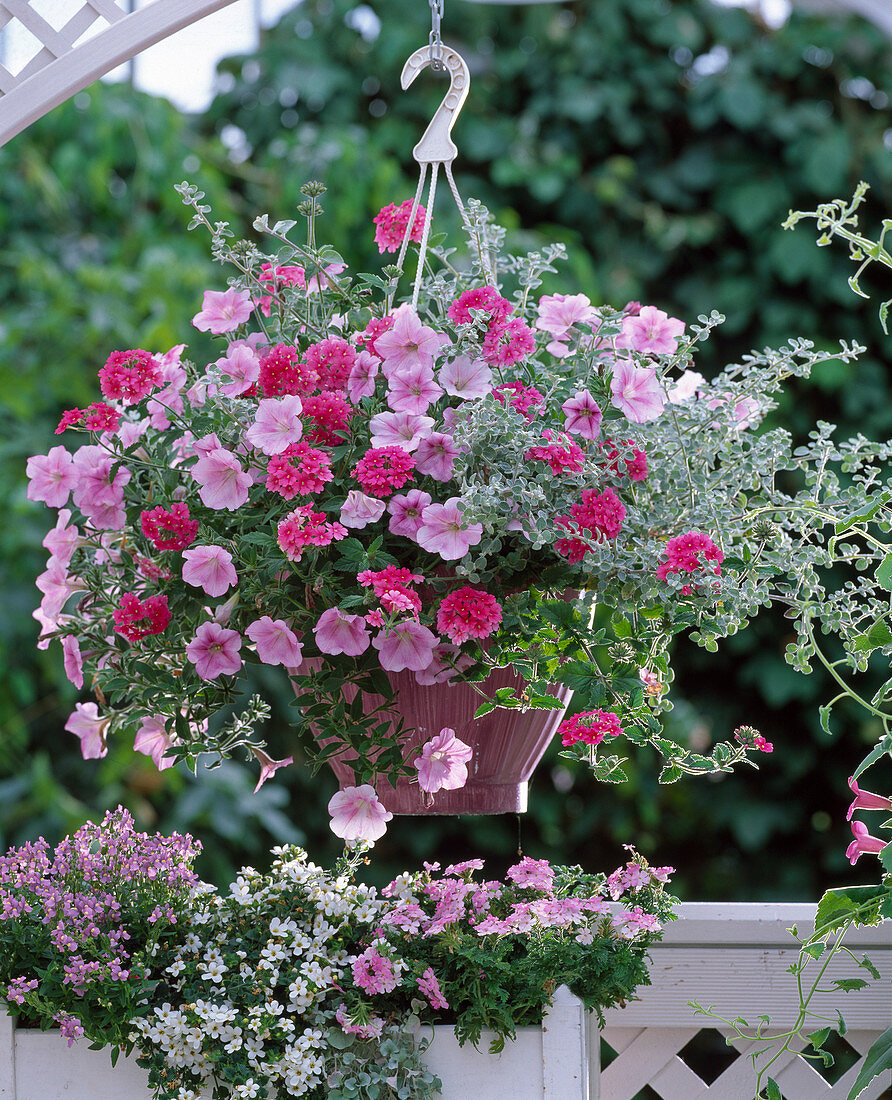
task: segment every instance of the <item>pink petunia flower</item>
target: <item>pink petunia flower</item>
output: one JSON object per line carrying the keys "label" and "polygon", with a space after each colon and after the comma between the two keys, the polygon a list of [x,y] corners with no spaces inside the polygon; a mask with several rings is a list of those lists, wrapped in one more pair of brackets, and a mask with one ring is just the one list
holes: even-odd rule
{"label": "pink petunia flower", "polygon": [[216,335],[232,331],[247,320],[255,308],[249,291],[230,288],[224,292],[204,291],[201,311],[192,318],[192,324],[200,331],[208,331]]}
{"label": "pink petunia flower", "polygon": [[357,490],[351,490],[341,508],[339,519],[344,526],[354,529],[363,529],[371,523],[377,522],[385,512],[387,506],[384,500],[377,499]]}
{"label": "pink petunia flower", "polygon": [[684,322],[678,319],[668,317],[667,313],[652,306],[642,306],[637,315],[624,316],[622,334],[616,339],[616,347],[621,348],[629,348],[637,352],[658,355],[671,355],[676,351],[678,338],[683,335],[685,328]]}
{"label": "pink petunia flower", "polygon": [[416,414],[425,414],[431,403],[439,398],[443,391],[434,379],[434,374],[431,365],[417,365],[407,368],[401,368],[390,373],[386,400],[389,407],[396,412],[406,412]]}
{"label": "pink petunia flower", "polygon": [[446,682],[471,666],[474,662],[470,656],[461,652],[457,645],[447,642],[440,642],[434,648],[431,663],[424,669],[415,671],[414,678],[419,685],[424,686]]}
{"label": "pink petunia flower", "polygon": [[262,663],[270,665],[282,665],[288,668],[296,668],[302,662],[302,646],[297,636],[283,619],[274,620],[269,616],[264,616],[252,622],[245,630],[245,635],[255,643],[258,656]]}
{"label": "pink petunia flower", "polygon": [[415,466],[418,473],[425,474],[441,482],[447,481],[452,477],[455,459],[460,453],[451,435],[438,432],[433,432],[420,442],[415,453]]}
{"label": "pink petunia flower", "polygon": [[557,294],[541,297],[538,304],[538,316],[535,327],[541,331],[548,332],[554,339],[547,346],[548,352],[558,358],[562,358],[569,354],[568,342],[573,334],[573,326],[582,323],[591,324],[599,319],[598,311],[592,306],[589,298],[582,293],[574,295]]}
{"label": "pink petunia flower", "polygon": [[247,501],[253,478],[250,473],[246,473],[235,454],[223,447],[216,447],[200,457],[191,470],[192,476],[199,485],[199,494],[203,503],[208,507],[217,510],[236,510]]}
{"label": "pink petunia flower", "polygon": [[175,759],[166,757],[166,753],[174,739],[166,730],[166,719],[164,715],[156,714],[151,716],[144,717],[136,734],[134,742],[134,749],[139,752],[151,757],[156,767],[160,771],[168,769],[176,763]]}
{"label": "pink petunia flower", "polygon": [[438,376],[440,384],[447,394],[458,397],[463,401],[481,399],[490,392],[492,384],[492,372],[490,366],[483,360],[472,360],[466,355],[460,355],[440,369]]}
{"label": "pink petunia flower", "polygon": [[314,633],[317,646],[321,652],[332,654],[345,654],[349,656],[358,656],[368,649],[370,637],[362,616],[346,613],[337,608],[330,608],[323,612],[314,629]]}
{"label": "pink petunia flower", "polygon": [[202,545],[186,549],[183,553],[184,564],[182,571],[183,580],[191,586],[203,589],[206,594],[213,597],[220,596],[238,581],[231,554],[222,547],[213,545]]}
{"label": "pink petunia flower", "polygon": [[407,494],[397,494],[391,497],[387,504],[387,509],[391,514],[389,528],[392,533],[416,541],[417,533],[423,522],[422,517],[423,510],[433,501],[429,493],[417,489],[411,489]]}
{"label": "pink petunia flower", "polygon": [[107,747],[105,735],[110,719],[100,717],[96,703],[89,702],[85,704],[77,703],[74,711],[69,717],[64,726],[65,730],[74,734],[81,741],[81,751],[84,759],[98,759],[107,755]]}
{"label": "pink petunia flower", "polygon": [[642,423],[658,418],[662,412],[665,402],[663,392],[655,369],[638,367],[629,361],[618,360],[615,365],[611,384],[612,404],[623,412],[631,423]]}
{"label": "pink petunia flower", "polygon": [[453,729],[445,727],[433,738],[424,744],[421,755],[412,762],[417,771],[419,786],[428,793],[435,793],[441,789],[448,790],[460,789],[466,784],[468,776],[468,764],[474,754],[472,748],[457,738]]}
{"label": "pink petunia flower", "polygon": [[75,504],[96,528],[104,530],[120,530],[126,521],[126,512],[124,506],[124,487],[131,481],[131,471],[124,466],[117,464],[115,458],[100,446],[86,446],[80,448],[74,457],[74,465],[80,476],[72,495]]}
{"label": "pink petunia flower", "polygon": [[473,545],[478,544],[482,540],[483,527],[480,523],[464,525],[459,507],[460,497],[451,497],[443,504],[432,504],[426,507],[422,515],[422,524],[417,533],[417,541],[424,549],[437,554],[445,560],[456,560],[463,557]]}
{"label": "pink petunia flower", "polygon": [[229,397],[237,397],[249,390],[258,381],[260,373],[260,360],[256,350],[251,344],[245,341],[235,341],[228,346],[226,354],[216,360],[216,364],[224,374],[231,379],[220,387],[222,393]]}
{"label": "pink petunia flower", "polygon": [[429,435],[435,423],[432,417],[404,412],[381,412],[370,418],[369,425],[371,433],[371,447],[376,448],[391,446],[398,446],[410,453],[414,451],[422,439]]}
{"label": "pink petunia flower", "polygon": [[66,635],[62,640],[64,670],[67,678],[79,690],[83,688],[83,665],[79,642],[75,635]]}
{"label": "pink petunia flower", "polygon": [[74,551],[81,540],[79,529],[74,525],[69,524],[72,514],[69,509],[63,509],[59,512],[56,524],[48,533],[42,541],[42,546],[50,552],[51,561],[55,561],[64,567],[68,566]]}
{"label": "pink petunia flower", "polygon": [[356,360],[351,368],[347,383],[347,393],[352,403],[357,405],[362,397],[372,397],[375,392],[377,376],[379,372],[379,359],[364,349],[358,352]]}
{"label": "pink petunia flower", "polygon": [[426,669],[433,659],[433,651],[439,640],[430,630],[413,619],[397,622],[392,627],[379,631],[371,642],[378,651],[380,664],[385,670],[396,672],[408,669],[415,671]]}
{"label": "pink petunia flower", "polygon": [[195,665],[198,676],[205,680],[212,680],[222,675],[235,675],[241,670],[243,662],[239,653],[242,639],[237,631],[223,627],[215,622],[204,622],[198,629],[195,637],[186,647],[186,655],[188,660]]}
{"label": "pink petunia flower", "polygon": [[300,416],[302,409],[301,397],[294,395],[288,395],[281,398],[264,398],[259,401],[253,422],[245,434],[246,441],[267,455],[279,455],[290,445],[299,441],[303,431],[303,426]]}
{"label": "pink petunia flower", "polygon": [[433,329],[423,324],[416,313],[408,308],[396,310],[393,327],[377,338],[375,342],[377,354],[381,357],[384,363],[384,373],[417,367],[431,367],[442,346],[441,336]]}
{"label": "pink petunia flower", "polygon": [[73,456],[62,446],[52,447],[47,455],[32,456],[27,460],[26,471],[29,483],[26,495],[29,500],[46,503],[49,507],[60,508],[67,503],[72,489],[79,483],[80,475],[74,464]]}
{"label": "pink petunia flower", "polygon": [[565,417],[565,430],[570,433],[579,434],[582,438],[593,440],[601,433],[602,410],[588,390],[582,390],[576,392],[573,398],[566,400],[561,407]]}
{"label": "pink petunia flower", "polygon": [[670,403],[677,404],[683,403],[696,395],[699,396],[700,392],[707,384],[703,375],[693,370],[685,370],[674,384],[668,391],[667,396]]}
{"label": "pink petunia flower", "polygon": [[255,794],[258,792],[265,782],[273,776],[278,769],[293,764],[293,755],[279,760],[274,759],[263,750],[255,746],[251,746],[251,751],[254,756],[261,764],[261,773],[253,792]]}
{"label": "pink petunia flower", "polygon": [[392,819],[393,814],[385,810],[372,786],[368,784],[357,786],[347,787],[333,796],[327,805],[331,818],[330,827],[333,833],[347,841],[363,840],[373,842],[381,838],[386,831],[386,822]]}

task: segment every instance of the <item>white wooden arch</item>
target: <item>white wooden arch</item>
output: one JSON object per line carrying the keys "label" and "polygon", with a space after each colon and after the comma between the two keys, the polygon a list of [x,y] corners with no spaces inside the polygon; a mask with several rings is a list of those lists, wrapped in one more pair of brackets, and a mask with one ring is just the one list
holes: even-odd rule
{"label": "white wooden arch", "polygon": [[[206,16],[231,4],[235,0],[154,0],[129,14],[116,0],[70,0],[63,25],[55,27],[30,0],[0,0],[0,31],[17,21],[39,44],[38,50],[20,71],[14,75],[0,63],[0,147],[45,114],[109,71],[156,43]],[[93,31],[86,41],[78,41]]]}

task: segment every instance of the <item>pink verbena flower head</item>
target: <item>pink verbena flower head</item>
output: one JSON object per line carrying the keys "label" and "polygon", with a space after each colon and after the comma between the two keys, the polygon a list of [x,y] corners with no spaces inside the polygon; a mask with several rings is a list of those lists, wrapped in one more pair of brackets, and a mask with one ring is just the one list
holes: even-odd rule
{"label": "pink verbena flower head", "polygon": [[480,399],[490,392],[492,384],[492,370],[484,360],[472,360],[466,355],[460,355],[440,368],[438,375],[439,383],[447,394],[458,397],[463,401]]}
{"label": "pink verbena flower head", "polygon": [[201,311],[193,317],[192,324],[200,331],[206,331],[216,335],[232,331],[247,321],[255,307],[249,291],[230,288],[224,292],[204,291]]}
{"label": "pink verbena flower head", "polygon": [[349,378],[357,358],[356,349],[347,341],[341,337],[330,337],[307,347],[303,361],[307,368],[317,376],[319,389],[326,391],[343,391],[347,389]]}
{"label": "pink verbena flower head", "polygon": [[[715,563],[712,573],[719,576],[721,572],[720,566],[724,558],[723,553],[708,536],[696,531],[689,531],[684,534],[669,539],[665,548],[666,561],[660,564],[656,572],[658,578],[665,581],[669,575],[678,573],[695,574],[707,569],[707,562]],[[689,594],[691,590],[690,586],[683,586],[682,592]]]}
{"label": "pink verbena flower head", "polygon": [[340,519],[344,526],[354,529],[363,529],[371,523],[377,522],[384,513],[387,507],[384,501],[368,496],[357,490],[350,490],[341,508]]}
{"label": "pink verbena flower head", "polygon": [[565,417],[564,427],[567,432],[580,435],[584,439],[594,440],[600,434],[602,419],[602,410],[588,390],[582,390],[576,392],[573,398],[566,400],[561,407]]}
{"label": "pink verbena flower head", "polygon": [[317,646],[322,653],[343,654],[350,656],[359,656],[369,647],[370,637],[362,616],[344,612],[337,608],[330,608],[323,612],[313,630]]}
{"label": "pink verbena flower head", "polygon": [[483,590],[466,586],[448,594],[442,601],[437,616],[437,629],[454,643],[459,644],[471,638],[484,638],[490,636],[502,622],[502,609],[495,597]]}
{"label": "pink verbena flower head", "polygon": [[282,453],[271,457],[267,467],[266,489],[288,499],[298,496],[312,495],[321,492],[325,485],[334,478],[331,466],[331,456],[324,451],[313,447],[304,440],[286,446]]}
{"label": "pink verbena flower head", "polygon": [[[398,205],[390,204],[382,208],[373,219],[376,228],[374,240],[380,252],[398,252],[402,245],[412,214],[413,200],[408,198]],[[415,242],[421,241],[426,214],[426,208],[419,203],[416,209],[409,240]]]}
{"label": "pink verbena flower head", "polygon": [[239,652],[242,640],[238,632],[232,629],[226,628],[215,622],[205,622],[199,626],[195,637],[186,647],[185,651],[188,661],[193,664],[199,677],[207,681],[215,679],[222,675],[236,675],[241,669],[243,663]]}
{"label": "pink verbena flower head", "polygon": [[773,752],[773,745],[769,742],[753,727],[744,725],[737,728],[734,732],[734,739],[748,748],[768,753]]}
{"label": "pink verbena flower head", "polygon": [[497,401],[504,405],[506,396],[511,407],[528,421],[532,421],[536,416],[540,415],[545,405],[545,398],[543,394],[533,387],[526,387],[518,379],[500,384],[491,391]]}
{"label": "pink verbena flower head", "polygon": [[245,629],[245,633],[255,644],[258,657],[262,663],[270,665],[282,665],[288,668],[295,668],[300,665],[302,658],[302,646],[297,636],[283,619],[274,620],[268,615],[255,620]]}
{"label": "pink verbena flower head", "polygon": [[350,424],[354,411],[344,394],[333,391],[324,391],[304,399],[303,412],[307,428],[307,440],[334,447],[343,443],[350,432]]}
{"label": "pink verbena flower head", "polygon": [[93,702],[84,704],[78,703],[74,711],[69,717],[64,726],[65,730],[74,734],[81,741],[81,751],[84,759],[98,759],[107,755],[106,732],[110,720],[99,716],[97,705]]}
{"label": "pink verbena flower head", "polygon": [[409,619],[396,623],[390,627],[379,631],[372,640],[373,646],[378,650],[380,664],[385,670],[396,672],[407,669],[417,671],[427,668],[431,662],[438,639],[430,630],[413,619]]}
{"label": "pink verbena flower head", "polygon": [[387,503],[387,510],[391,515],[389,522],[389,530],[393,533],[417,541],[417,533],[423,522],[421,517],[425,507],[433,501],[429,493],[417,489],[411,489],[407,494],[394,494]]}
{"label": "pink verbena flower head", "polygon": [[676,351],[678,338],[683,335],[685,328],[684,322],[678,319],[668,317],[667,313],[652,306],[643,306],[636,315],[627,315],[623,318],[621,335],[616,339],[616,347],[627,348],[642,353],[657,355],[671,355]]}
{"label": "pink verbena flower head", "polygon": [[846,850],[846,856],[853,866],[863,854],[873,854],[878,855],[887,847],[887,842],[873,836],[869,832],[866,826],[861,821],[851,821],[851,828],[854,838]]}
{"label": "pink verbena flower head", "polygon": [[199,487],[199,495],[203,503],[208,507],[215,510],[237,510],[247,501],[253,480],[251,473],[244,470],[239,460],[234,453],[222,447],[214,447],[202,455],[191,469],[191,474]]}
{"label": "pink verbena flower head", "polygon": [[557,734],[561,736],[561,743],[566,747],[580,741],[589,745],[597,745],[607,736],[614,737],[622,735],[624,731],[618,717],[615,713],[598,709],[588,712],[579,713],[564,721],[558,727]]}
{"label": "pink verbena flower head", "polygon": [[517,885],[521,887],[539,891],[551,895],[553,888],[554,872],[547,860],[537,860],[530,857],[524,857],[519,863],[509,868],[506,876]]}
{"label": "pink verbena flower head", "polygon": [[414,455],[417,472],[443,482],[450,480],[453,474],[455,460],[460,452],[451,435],[439,432],[433,432],[420,441]]}
{"label": "pink verbena flower head", "polygon": [[851,821],[854,811],[859,809],[878,810],[888,812],[892,811],[892,799],[860,789],[854,777],[848,777],[848,784],[855,797],[846,814],[846,820]]}
{"label": "pink verbena flower head", "polygon": [[376,946],[368,947],[353,963],[351,968],[355,984],[369,994],[378,994],[392,992],[398,984],[399,978],[392,961],[381,953]]}
{"label": "pink verbena flower head", "polygon": [[86,409],[75,408],[65,411],[56,428],[54,434],[60,434],[71,427],[80,427],[87,431],[103,433],[116,433],[121,423],[121,414],[107,404],[100,402],[94,402]]}
{"label": "pink verbena flower head", "polygon": [[150,510],[145,510],[140,513],[140,523],[143,533],[156,549],[180,551],[190,546],[197,536],[199,525],[198,521],[191,518],[188,506],[182,502],[174,502],[168,510],[160,506]]}
{"label": "pink verbena flower head", "polygon": [[489,316],[482,317],[488,324],[505,322],[511,312],[511,303],[501,296],[495,287],[487,285],[482,287],[472,288],[463,292],[452,302],[447,311],[449,318],[458,324],[469,324],[474,321],[476,312]]}
{"label": "pink verbena flower head", "polygon": [[143,718],[134,740],[134,750],[150,757],[159,771],[166,770],[175,764],[175,759],[166,757],[167,752],[175,738],[167,732],[166,725],[167,720],[164,715],[157,714]]}
{"label": "pink verbena flower head", "polygon": [[483,526],[479,523],[465,525],[460,508],[461,501],[460,497],[451,497],[443,504],[429,504],[422,513],[422,524],[419,528],[416,537],[420,546],[432,553],[437,553],[443,560],[456,560],[463,557],[473,545],[477,545],[482,540]]}
{"label": "pink verbena flower head", "polygon": [[328,804],[328,810],[331,816],[330,828],[334,834],[347,841],[363,840],[373,842],[381,838],[386,831],[386,823],[394,816],[381,803],[373,787],[367,783],[362,785],[347,787],[333,796]]}
{"label": "pink verbena flower head", "polygon": [[377,338],[392,328],[395,321],[395,315],[389,315],[380,318],[372,317],[363,331],[355,336],[355,340],[358,345],[362,346],[373,356],[378,360],[382,358],[377,351],[376,344]]}
{"label": "pink verbena flower head", "polygon": [[[570,472],[580,472],[584,469],[585,452],[574,442],[565,436],[562,442],[548,442],[542,445],[533,446],[526,451],[525,458],[529,461],[545,461],[555,475],[560,475]],[[555,440],[554,433],[546,431],[542,434],[547,441]]]}
{"label": "pink verbena flower head", "polygon": [[428,416],[403,412],[385,412],[374,415],[369,422],[371,434],[370,444],[375,448],[398,446],[410,453],[416,450],[421,440],[431,433],[434,425],[434,419]]}
{"label": "pink verbena flower head", "polygon": [[432,367],[435,359],[442,347],[442,338],[435,330],[423,324],[416,313],[409,308],[401,309],[394,314],[394,325],[375,340],[376,352],[383,360],[385,374],[421,367]]}
{"label": "pink verbena flower head", "polygon": [[305,549],[310,546],[322,547],[346,537],[347,529],[339,522],[328,522],[324,513],[313,511],[311,505],[304,505],[295,509],[280,521],[277,528],[277,543],[287,558],[292,561],[299,561]]}
{"label": "pink verbena flower head", "polygon": [[233,564],[232,555],[223,547],[215,545],[201,545],[184,550],[182,576],[184,581],[191,586],[201,588],[208,596],[215,597],[223,595],[230,587],[238,582],[237,574]]}
{"label": "pink verbena flower head", "polygon": [[299,441],[303,432],[303,424],[300,418],[303,407],[301,399],[298,395],[288,395],[281,398],[266,398],[259,401],[256,410],[254,420],[245,433],[245,441],[269,456],[281,454],[288,446]]}
{"label": "pink verbena flower head", "polygon": [[[646,453],[639,448],[635,447],[633,440],[623,440],[621,446],[631,449],[631,453],[626,452],[622,457],[622,462],[625,468],[625,472],[632,481],[643,481],[647,478],[649,470]],[[623,472],[620,468],[620,452],[618,446],[610,439],[605,439],[603,443],[603,449],[608,461],[608,465],[611,471],[619,477],[623,477]]]}
{"label": "pink verbena flower head", "polygon": [[616,360],[611,383],[611,403],[623,413],[630,422],[639,424],[658,418],[662,412],[665,404],[663,391],[654,368],[639,367],[627,360]]}
{"label": "pink verbena flower head", "polygon": [[365,492],[374,497],[383,498],[390,496],[393,492],[412,480],[415,461],[412,455],[399,446],[386,446],[369,449],[353,469],[352,473]]}
{"label": "pink verbena flower head", "polygon": [[26,470],[29,483],[26,495],[29,500],[45,502],[50,507],[61,508],[67,503],[72,490],[80,482],[80,474],[74,463],[73,457],[64,446],[52,447],[47,455],[31,456],[27,461]]}
{"label": "pink verbena flower head", "polygon": [[585,531],[593,541],[612,540],[619,536],[626,513],[625,507],[612,489],[607,489],[600,493],[593,490],[583,490],[580,502],[571,506],[570,515],[555,516],[555,525],[565,529],[571,534],[570,538],[556,540],[554,549],[573,564],[583,559],[588,547],[579,535]]}
{"label": "pink verbena flower head", "polygon": [[285,344],[277,344],[271,348],[261,357],[257,381],[257,387],[265,397],[280,397],[288,395],[307,396],[317,388],[319,376],[316,370],[300,359],[300,354],[296,348]]}
{"label": "pink verbena flower head", "polygon": [[501,323],[491,324],[484,338],[481,349],[484,360],[491,366],[503,367],[513,365],[530,355],[535,350],[535,341],[533,331],[518,317]]}
{"label": "pink verbena flower head", "polygon": [[420,756],[413,761],[413,766],[417,769],[419,786],[428,793],[435,793],[441,789],[450,790],[460,789],[466,784],[468,776],[468,765],[473,755],[472,748],[457,738],[453,729],[444,727],[436,736],[425,743]]}
{"label": "pink verbena flower head", "polygon": [[145,637],[162,633],[170,623],[171,616],[166,595],[150,596],[141,601],[135,593],[124,593],[120,599],[119,606],[113,612],[114,629],[131,643],[135,643]]}
{"label": "pink verbena flower head", "polygon": [[123,405],[135,404],[159,387],[163,383],[158,363],[150,353],[141,349],[131,349],[112,352],[105,364],[98,372],[102,394],[109,400],[119,400]]}
{"label": "pink verbena flower head", "polygon": [[251,752],[261,765],[261,772],[253,792],[255,795],[268,779],[272,778],[278,769],[293,765],[293,756],[277,760],[273,758],[262,749],[251,745]]}
{"label": "pink verbena flower head", "polygon": [[356,1023],[347,1012],[345,1003],[341,1003],[335,1013],[335,1017],[342,1030],[347,1034],[354,1034],[363,1039],[377,1039],[382,1035],[386,1020],[379,1016],[372,1016],[366,1023]]}

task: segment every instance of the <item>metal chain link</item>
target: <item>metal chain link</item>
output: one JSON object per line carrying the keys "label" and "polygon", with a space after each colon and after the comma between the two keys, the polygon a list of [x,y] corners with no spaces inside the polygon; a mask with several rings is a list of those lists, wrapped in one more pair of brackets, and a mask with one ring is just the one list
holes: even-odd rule
{"label": "metal chain link", "polygon": [[442,60],[442,41],[440,33],[440,28],[444,10],[444,0],[428,0],[431,12],[431,31],[429,36],[431,68],[437,72],[443,72],[445,67]]}

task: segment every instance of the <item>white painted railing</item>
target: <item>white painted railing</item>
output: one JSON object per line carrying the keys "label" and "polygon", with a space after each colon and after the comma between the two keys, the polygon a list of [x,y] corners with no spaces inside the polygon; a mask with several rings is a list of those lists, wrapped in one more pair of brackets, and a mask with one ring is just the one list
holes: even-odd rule
{"label": "white painted railing", "polygon": [[[559,990],[541,1028],[524,1029],[500,1056],[459,1048],[450,1027],[437,1027],[426,1061],[444,1082],[443,1100],[633,1100],[645,1086],[664,1100],[752,1100],[754,1077],[746,1043],[726,1051],[731,1063],[708,1083],[685,1061],[695,1036],[712,1025],[688,1006],[689,1000],[712,1006],[730,1019],[741,1015],[753,1022],[766,1013],[777,1027],[787,1027],[795,1019],[798,1005],[795,980],[785,969],[797,958],[796,944],[785,930],[795,923],[804,932],[813,916],[813,905],[682,904],[679,920],[667,928],[663,942],[652,950],[652,986],[641,989],[639,998],[624,1008],[608,1012],[603,1032],[566,988]],[[0,1014],[0,1100],[149,1100],[145,1074],[134,1062],[121,1060],[113,1070],[106,1052],[92,1052],[80,1044],[70,1049],[57,1034],[14,1029],[9,1018]],[[892,935],[887,925],[858,931],[848,943],[856,954],[867,953],[883,977],[863,991],[818,998],[811,1007],[835,1016],[835,1006],[841,1007],[849,1029],[844,1038],[857,1060],[833,1085],[794,1052],[784,1057],[772,1069],[786,1100],[845,1100],[864,1054],[877,1035],[892,1024]],[[891,1096],[888,1080],[876,1079],[861,1100],[880,1100]],[[853,976],[854,965],[839,958],[828,970],[825,980]],[[616,1056],[601,1064],[602,1041]]]}

